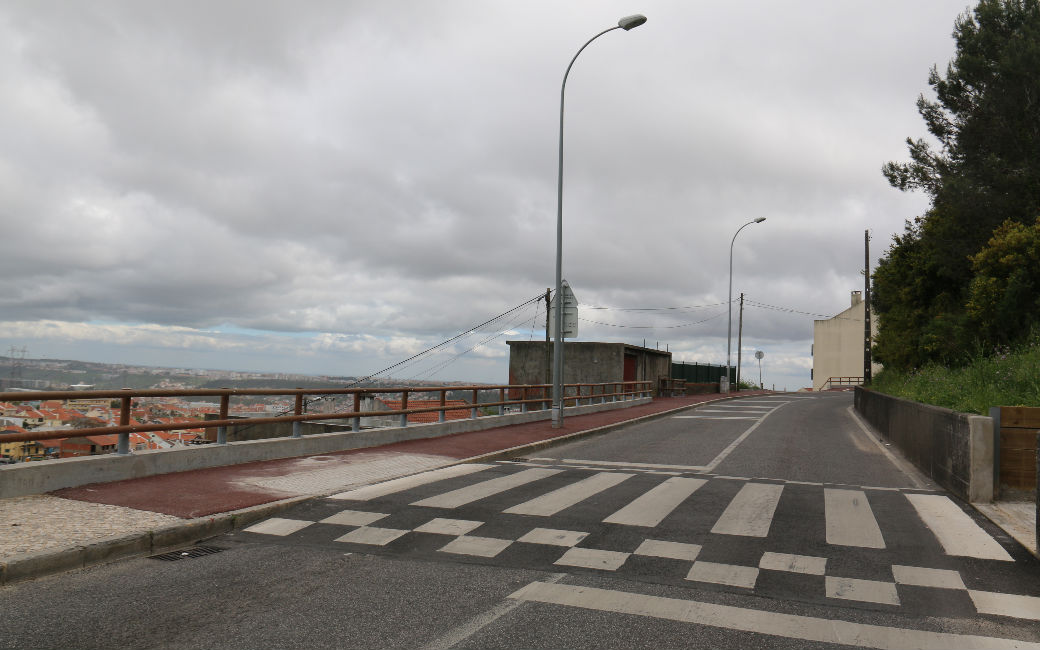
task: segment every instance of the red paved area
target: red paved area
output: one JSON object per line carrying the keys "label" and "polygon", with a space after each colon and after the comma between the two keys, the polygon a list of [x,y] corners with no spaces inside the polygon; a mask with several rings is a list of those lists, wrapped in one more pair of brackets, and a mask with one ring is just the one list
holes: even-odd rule
{"label": "red paved area", "polygon": [[[63,489],[50,494],[69,499],[123,506],[186,518],[200,517],[226,512],[292,497],[292,493],[264,489],[244,484],[244,478],[288,476],[301,469],[301,458],[290,458],[197,470]],[[504,450],[521,445],[543,441],[719,399],[718,393],[655,399],[648,404],[590,414],[565,417],[563,428],[553,429],[549,420],[507,426],[434,438],[400,442],[377,447],[322,454],[323,458],[346,464],[397,454],[418,454],[463,459]],[[744,391],[739,396],[761,395],[771,391]],[[314,465],[307,465],[308,470],[316,469]]]}

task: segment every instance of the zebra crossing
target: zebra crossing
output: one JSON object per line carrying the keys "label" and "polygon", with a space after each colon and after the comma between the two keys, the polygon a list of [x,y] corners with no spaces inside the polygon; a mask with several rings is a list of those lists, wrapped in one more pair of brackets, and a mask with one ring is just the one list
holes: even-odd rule
{"label": "zebra crossing", "polygon": [[503,462],[459,465],[343,492],[245,529],[244,534],[338,545],[351,552],[396,554],[596,572],[654,571],[662,580],[755,591],[778,589],[777,576],[790,576],[790,593],[827,600],[899,607],[906,588],[962,593],[980,614],[1014,610],[1023,618],[1040,621],[1040,596],[994,592],[996,584],[972,582],[971,568],[983,561],[988,568],[1016,562],[1006,549],[947,496],[927,490],[835,485],[633,467],[571,466],[561,463]]}

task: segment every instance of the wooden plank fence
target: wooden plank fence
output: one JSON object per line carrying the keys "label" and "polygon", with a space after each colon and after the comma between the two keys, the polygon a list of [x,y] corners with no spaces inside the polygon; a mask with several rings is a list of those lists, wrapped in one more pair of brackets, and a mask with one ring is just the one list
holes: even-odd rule
{"label": "wooden plank fence", "polygon": [[1040,429],[1040,407],[996,407],[999,412],[999,483],[1001,489],[1022,490],[1037,490],[1037,434]]}

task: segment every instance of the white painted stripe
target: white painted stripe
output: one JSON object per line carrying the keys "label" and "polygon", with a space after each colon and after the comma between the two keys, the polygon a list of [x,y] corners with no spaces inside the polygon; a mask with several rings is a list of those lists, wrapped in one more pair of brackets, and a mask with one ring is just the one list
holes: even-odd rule
{"label": "white painted stripe", "polygon": [[1014,561],[1012,557],[991,537],[954,503],[947,496],[931,494],[907,494],[905,495],[917,512],[920,518],[936,537],[948,555],[962,556],[1005,561]]}
{"label": "white painted stripe", "polygon": [[948,589],[965,590],[966,587],[958,571],[898,565],[892,565],[894,581],[899,584]]}
{"label": "white painted stripe", "polygon": [[705,468],[698,466],[674,465],[627,462],[586,460],[570,459],[563,459],[562,463],[571,464],[580,464],[600,466],[642,468],[673,470],[681,470],[698,471]]}
{"label": "white painted stripe", "polygon": [[729,408],[731,409],[697,409],[694,414],[703,414],[708,413],[734,415],[763,415],[763,411],[744,409],[745,408],[739,409]]}
{"label": "white painted stripe", "polygon": [[827,544],[871,548],[885,548],[885,542],[864,491],[824,488],[826,538]]}
{"label": "white painted stripe", "polygon": [[633,474],[609,472],[601,472],[594,475],[539,497],[506,509],[504,513],[539,516],[550,516],[589,498],[630,478]]}
{"label": "white painted stripe", "polygon": [[690,495],[708,481],[702,479],[672,477],[642,495],[620,510],[603,520],[604,522],[624,525],[652,527],[656,526]]}
{"label": "white painted stripe", "polygon": [[759,561],[759,568],[764,569],[814,575],[825,575],[827,558],[823,557],[765,552]]}
{"label": "white painted stripe", "polygon": [[731,416],[698,416],[674,416],[674,419],[698,419],[721,420],[755,420],[759,418],[755,417]]}
{"label": "white painted stripe", "polygon": [[825,582],[826,596],[830,598],[894,605],[900,605],[897,589],[895,583],[830,576],[825,576]]}
{"label": "white painted stripe", "polygon": [[380,483],[333,495],[327,498],[364,501],[400,492],[411,488],[446,479],[470,474],[488,469],[494,466],[489,464],[468,463],[456,465]]}
{"label": "white painted stripe", "polygon": [[559,605],[598,611],[641,616],[711,627],[814,642],[861,647],[892,649],[919,648],[923,650],[947,650],[951,648],[986,648],[999,649],[1024,648],[1040,650],[1040,643],[1010,639],[917,630],[774,612],[709,603],[580,586],[534,582],[511,594],[510,599]]}
{"label": "white painted stripe", "polygon": [[[743,433],[721,452],[709,463],[704,467],[705,471],[712,471],[750,435],[754,431],[758,428],[773,411],[770,411],[770,413],[764,416]],[[781,404],[777,409],[782,408],[783,404]]]}
{"label": "white painted stripe", "polygon": [[687,575],[687,580],[754,589],[759,573],[759,569],[755,567],[696,561]]}
{"label": "white painted stripe", "polygon": [[767,537],[774,514],[784,486],[776,484],[748,483],[741,488],[711,530],[712,533],[756,537]]}
{"label": "white painted stripe", "polygon": [[1020,618],[1040,621],[1040,598],[1032,596],[1018,595],[969,590],[968,592],[979,613]]}
{"label": "white painted stripe", "polygon": [[534,468],[505,476],[492,479],[415,502],[410,505],[443,508],[456,508],[535,481],[560,473],[563,470],[558,470]]}

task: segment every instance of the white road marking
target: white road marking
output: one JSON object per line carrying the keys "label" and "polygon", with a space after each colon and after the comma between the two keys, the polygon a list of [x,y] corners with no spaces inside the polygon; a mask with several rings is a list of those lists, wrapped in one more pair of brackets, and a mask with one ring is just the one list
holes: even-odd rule
{"label": "white road marking", "polygon": [[535,528],[517,540],[519,542],[547,545],[569,547],[575,546],[590,534],[586,532],[539,528]]}
{"label": "white road marking", "polygon": [[268,535],[281,536],[286,536],[311,525],[313,522],[309,521],[297,520],[274,517],[244,529],[244,532],[249,532]]}
{"label": "white road marking", "polygon": [[504,513],[539,516],[550,516],[589,498],[630,478],[633,474],[610,472],[601,472],[594,475],[531,500],[506,509]]}
{"label": "white road marking", "polygon": [[[507,599],[490,610],[475,617],[469,621],[451,630],[432,642],[423,647],[422,650],[447,650],[458,646],[478,632],[508,614],[525,602],[523,600]],[[564,573],[552,574],[544,583],[551,584],[561,580],[569,574]]]}
{"label": "white road marking", "polygon": [[1013,558],[991,537],[954,503],[947,496],[931,494],[917,494],[905,493],[906,497],[916,510],[920,518],[936,537],[948,555],[962,556],[1014,562]]}
{"label": "white road marking", "polygon": [[677,470],[698,471],[705,468],[698,466],[674,465],[661,464],[643,463],[628,462],[608,461],[568,459],[563,459],[561,462],[568,464],[580,464],[598,466],[618,467],[625,468],[644,468],[668,470]]}
{"label": "white road marking", "polygon": [[1031,596],[1017,595],[970,590],[969,594],[979,613],[1027,619],[1040,621],[1040,598]]}
{"label": "white road marking", "polygon": [[696,561],[686,577],[687,580],[754,589],[759,573],[759,568],[700,561]]}
{"label": "white road marking", "polygon": [[469,486],[431,497],[413,503],[410,505],[441,508],[456,508],[500,493],[562,472],[562,470],[532,468],[512,474],[485,481]]}
{"label": "white road marking", "polygon": [[319,523],[353,526],[365,526],[388,516],[389,514],[365,512],[349,510],[345,510],[317,522]]}
{"label": "white road marking", "polygon": [[708,480],[680,477],[674,477],[666,480],[637,498],[626,506],[604,519],[604,523],[610,523],[634,526],[655,527],[698,488],[705,484]]}
{"label": "white road marking", "polygon": [[757,420],[757,417],[733,416],[711,416],[691,415],[689,416],[673,416],[674,419],[698,419],[721,420]]}
{"label": "white road marking", "polygon": [[414,532],[428,533],[457,536],[465,535],[484,524],[484,522],[478,521],[450,519],[444,518],[436,518],[414,529]]}
{"label": "white road marking", "polygon": [[784,487],[785,486],[776,484],[748,483],[742,487],[712,528],[711,533],[742,536],[767,537],[774,513]]}
{"label": "white road marking", "polygon": [[759,561],[759,568],[764,569],[815,575],[825,575],[827,558],[823,557],[765,552]]}
{"label": "white road marking", "polygon": [[340,542],[353,543],[379,546],[383,546],[409,532],[408,530],[390,529],[374,527],[361,527],[333,541]]}
{"label": "white road marking", "polygon": [[744,432],[720,453],[709,463],[703,469],[708,472],[712,471],[731,453],[756,429],[764,423],[766,418],[776,410],[783,407],[787,402],[783,402],[768,413],[764,415],[757,422]]}
{"label": "white road marking", "polygon": [[447,553],[485,557],[493,557],[512,544],[513,540],[479,537],[462,535],[438,550]]}
{"label": "white road marking", "polygon": [[902,584],[927,587],[964,590],[966,587],[958,571],[896,565],[892,565],[892,571],[896,584]]}
{"label": "white road marking", "polygon": [[583,548],[574,547],[570,549],[553,564],[613,571],[617,569],[626,561],[630,554],[621,552]]}
{"label": "white road marking", "polygon": [[468,463],[456,465],[415,475],[403,477],[380,483],[333,495],[327,498],[337,499],[365,501],[395,493],[430,483],[446,479],[470,474],[488,469],[494,466],[489,464]]}
{"label": "white road marking", "polygon": [[997,650],[1017,648],[1040,650],[1040,643],[1010,639],[909,629],[774,612],[694,601],[587,587],[534,582],[511,594],[509,598],[519,601],[546,603],[598,611],[639,616],[805,641],[862,647],[892,649],[919,648],[923,650],[947,650],[951,648],[991,648]]}
{"label": "white road marking", "polygon": [[871,548],[885,548],[885,542],[873,512],[863,491],[824,488],[826,538],[827,544]]}
{"label": "white road marking", "polygon": [[828,576],[825,579],[826,593],[827,597],[841,599],[882,604],[896,605],[900,604],[895,583]]}
{"label": "white road marking", "polygon": [[695,561],[702,548],[700,545],[649,539],[645,539],[633,554],[637,555],[691,561]]}

